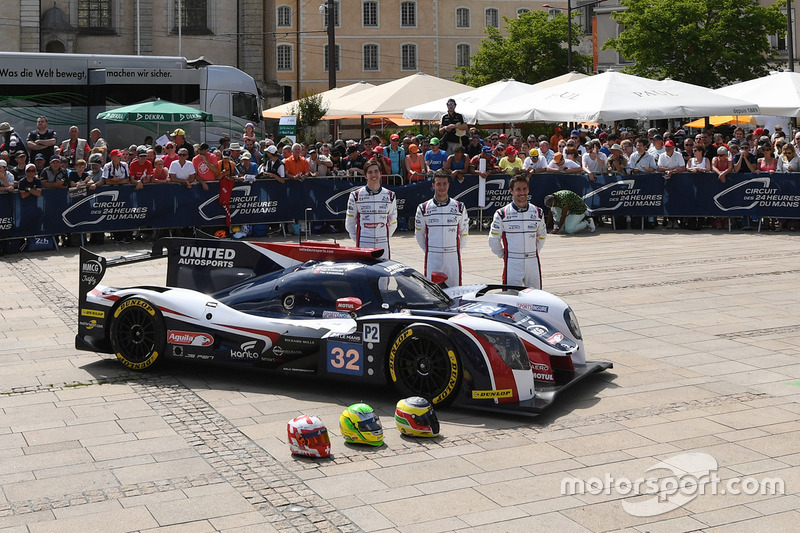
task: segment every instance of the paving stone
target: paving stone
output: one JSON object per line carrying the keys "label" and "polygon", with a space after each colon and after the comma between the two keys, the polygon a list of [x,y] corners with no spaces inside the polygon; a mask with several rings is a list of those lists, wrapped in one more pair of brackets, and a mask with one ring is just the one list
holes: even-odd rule
{"label": "paving stone", "polygon": [[[717,528],[728,530],[789,530],[796,521],[797,495],[750,498],[727,496],[699,497],[681,509],[655,519],[637,519],[622,512],[621,497],[560,496],[560,483],[565,476],[620,475],[641,476],[659,460],[687,451],[709,452],[719,461],[721,476],[784,476],[788,487],[800,486],[800,455],[796,451],[800,388],[790,383],[800,372],[800,320],[773,310],[795,304],[799,274],[794,234],[648,232],[610,232],[600,229],[578,250],[574,239],[549,238],[542,264],[546,287],[568,300],[582,321],[588,354],[616,362],[615,370],[586,380],[537,421],[446,409],[438,410],[444,437],[423,443],[401,438],[389,423],[384,448],[366,450],[341,445],[335,421],[342,407],[357,395],[332,385],[300,389],[272,378],[237,372],[167,367],[148,376],[128,372],[110,356],[78,352],[71,345],[77,318],[75,299],[78,280],[63,276],[64,264],[76,264],[75,250],[14,256],[10,277],[20,272],[39,282],[35,289],[5,291],[0,311],[8,330],[22,332],[16,337],[0,334],[0,528],[53,528],[88,525],[108,512],[135,530],[157,529],[152,507],[173,531],[355,531],[362,525],[389,531],[508,531],[629,529],[633,531]],[[297,461],[285,450],[285,421],[308,408],[320,412],[334,437],[334,458],[327,462]],[[125,285],[163,280],[163,260],[111,269],[105,282]],[[470,245],[468,281],[496,280],[500,262],[479,245]],[[420,268],[420,253],[411,234],[396,235],[395,257]],[[323,499],[346,479],[376,480],[376,490]],[[420,510],[406,522],[390,515],[410,502]],[[115,472],[129,477],[96,487],[89,480]],[[394,398],[380,399],[373,406],[390,421]],[[152,522],[137,527],[143,509]],[[110,244],[100,250],[118,253],[120,245]]]}

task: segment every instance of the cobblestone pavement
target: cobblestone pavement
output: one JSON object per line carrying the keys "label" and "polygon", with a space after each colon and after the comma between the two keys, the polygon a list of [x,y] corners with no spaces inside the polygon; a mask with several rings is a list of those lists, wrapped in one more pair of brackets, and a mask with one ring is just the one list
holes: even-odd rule
{"label": "cobblestone pavement", "polygon": [[[614,361],[615,369],[586,380],[539,418],[440,409],[442,437],[420,441],[401,436],[390,421],[397,395],[381,388],[353,388],[204,365],[167,364],[147,375],[127,371],[110,356],[76,351],[72,345],[77,321],[77,255],[74,249],[2,257],[5,277],[0,315],[0,532],[99,531],[405,531],[532,531],[557,528],[564,531],[726,531],[793,530],[798,519],[800,378],[800,319],[792,310],[799,298],[798,234],[612,230],[602,227],[594,234],[549,237],[541,257],[545,288],[569,301],[578,315],[591,359]],[[684,494],[680,504],[647,516],[633,516],[625,505],[646,499],[609,488],[598,493],[564,493],[563,479],[640,479],[661,461],[674,465],[687,452],[714,457],[714,473],[723,480],[780,478],[784,485],[773,494]],[[321,415],[331,432],[334,455],[329,461],[292,458],[285,443],[286,421],[302,412]],[[372,403],[385,422],[386,445],[368,449],[342,444],[336,420],[343,407],[359,399]],[[488,252],[485,233],[469,237],[465,282],[497,282],[502,263]],[[163,259],[111,269],[103,283],[118,285],[162,283],[166,269]],[[419,269],[423,260],[412,234],[394,236],[393,257]],[[144,249],[144,245],[106,244],[99,249],[109,257]]]}

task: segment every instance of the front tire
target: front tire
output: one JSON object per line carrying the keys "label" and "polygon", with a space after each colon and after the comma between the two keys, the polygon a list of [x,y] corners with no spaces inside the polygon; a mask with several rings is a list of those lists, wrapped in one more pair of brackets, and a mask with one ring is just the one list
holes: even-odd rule
{"label": "front tire", "polygon": [[413,324],[400,332],[393,343],[388,358],[389,375],[397,391],[405,396],[421,396],[435,405],[445,405],[451,403],[455,398],[461,383],[462,368],[452,344],[444,333],[433,327],[423,324]]}
{"label": "front tire", "polygon": [[125,366],[133,370],[141,371],[153,368],[163,357],[166,340],[163,317],[158,309],[148,301],[140,297],[132,297],[122,301],[116,308],[112,317],[109,336],[112,348],[118,359]]}

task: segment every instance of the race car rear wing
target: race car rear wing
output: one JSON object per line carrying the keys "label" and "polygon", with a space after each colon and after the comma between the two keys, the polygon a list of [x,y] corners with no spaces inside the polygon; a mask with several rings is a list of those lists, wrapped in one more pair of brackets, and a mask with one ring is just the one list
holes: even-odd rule
{"label": "race car rear wing", "polygon": [[108,267],[167,257],[167,274],[166,285],[170,287],[185,288],[207,293],[212,293],[250,278],[274,272],[312,260],[320,261],[345,259],[376,260],[382,253],[382,249],[349,247],[333,243],[306,241],[298,243],[252,242],[248,241],[171,237],[158,240],[151,251],[109,259],[104,258],[81,247],[81,295],[86,294],[99,283]]}

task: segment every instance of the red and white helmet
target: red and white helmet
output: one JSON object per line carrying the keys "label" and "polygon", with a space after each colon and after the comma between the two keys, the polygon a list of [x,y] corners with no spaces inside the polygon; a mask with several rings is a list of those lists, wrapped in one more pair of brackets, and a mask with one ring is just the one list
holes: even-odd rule
{"label": "red and white helmet", "polygon": [[304,456],[322,458],[330,456],[331,446],[327,429],[318,416],[301,415],[289,421],[287,425],[288,437],[291,453]]}

